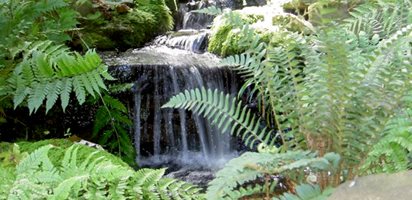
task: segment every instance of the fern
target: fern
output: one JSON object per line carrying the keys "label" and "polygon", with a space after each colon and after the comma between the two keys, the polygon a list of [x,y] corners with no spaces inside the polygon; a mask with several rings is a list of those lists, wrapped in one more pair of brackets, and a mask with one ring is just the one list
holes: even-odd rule
{"label": "fern", "polygon": [[253,186],[252,185],[245,187],[241,187],[236,190],[228,192],[227,197],[227,199],[239,199],[246,198],[249,196],[253,196],[257,194],[263,194],[266,192],[264,186],[257,184]]}
{"label": "fern", "polygon": [[334,189],[328,188],[322,191],[320,187],[317,185],[301,184],[296,187],[296,194],[287,193],[282,195],[280,198],[275,198],[272,200],[325,200],[332,194],[333,190]]}
{"label": "fern", "polygon": [[252,114],[250,110],[246,107],[241,108],[241,101],[237,105],[235,99],[231,99],[230,96],[216,90],[214,90],[202,88],[188,91],[187,90],[171,98],[169,102],[162,106],[162,108],[182,108],[190,110],[200,115],[202,115],[206,118],[211,121],[211,124],[216,125],[219,130],[220,128],[224,134],[230,127],[231,133],[237,136],[241,136],[245,144],[251,148],[258,143],[262,143],[268,146],[273,146],[275,141],[271,131],[267,131],[267,128],[261,129],[258,118]]}
{"label": "fern", "polygon": [[50,110],[57,101],[59,96],[63,110],[67,107],[70,97],[71,92],[74,91],[77,99],[80,104],[84,104],[87,93],[93,96],[101,94],[101,90],[107,90],[103,80],[114,80],[108,73],[107,68],[95,51],[88,51],[83,57],[77,53],[70,53],[67,48],[62,46],[57,46],[48,41],[43,42],[27,43],[25,50],[22,51],[24,58],[15,68],[12,76],[10,77],[9,82],[14,90],[14,106],[17,107],[26,99],[30,113],[37,111],[46,100],[46,112]]}
{"label": "fern", "polygon": [[[340,184],[342,180],[352,179],[356,176],[364,174],[384,171],[391,172],[402,170],[410,167],[410,129],[409,116],[411,80],[411,50],[410,50],[412,27],[409,20],[409,14],[399,7],[382,8],[378,7],[373,9],[378,19],[362,28],[363,21],[354,19],[356,25],[333,25],[317,30],[317,34],[306,36],[291,34],[279,34],[279,38],[273,38],[269,44],[260,44],[259,40],[246,25],[240,34],[247,35],[243,43],[248,50],[243,53],[223,59],[222,65],[227,65],[236,70],[247,79],[242,91],[252,86],[253,96],[258,98],[264,118],[272,118],[277,134],[282,139],[281,156],[290,155],[296,162],[288,163],[289,157],[282,157],[285,162],[270,165],[269,159],[277,157],[264,154],[273,150],[266,142],[260,142],[265,149],[252,157],[242,156],[229,162],[228,166],[223,169],[211,183],[207,194],[210,199],[229,198],[229,194],[239,194],[239,189],[266,175],[281,174],[296,183],[302,181],[306,174],[293,174],[294,169],[310,166],[316,175],[316,181],[322,189]],[[208,118],[214,123],[219,122],[223,124],[227,121],[233,123],[227,116],[236,104],[217,92],[206,92],[196,89],[174,96],[166,106],[191,110]],[[300,157],[292,154],[301,150],[311,150],[334,161],[334,168],[328,168],[326,162],[319,162],[317,157]],[[302,192],[294,196],[285,194],[285,198],[311,198],[320,193],[319,189],[302,186]],[[234,126],[248,126],[250,122],[246,121]],[[407,1],[403,1],[403,7],[411,6]],[[259,163],[261,159],[267,159],[267,163]],[[213,110],[220,105],[221,112]],[[242,135],[250,135],[246,129]],[[246,196],[252,190],[244,190]],[[340,160],[336,159],[336,153],[340,156]]]}
{"label": "fern", "polygon": [[134,167],[135,163],[136,153],[130,137],[129,132],[130,127],[133,123],[129,118],[127,109],[122,102],[106,94],[101,98],[102,104],[98,109],[95,115],[94,125],[93,130],[93,137],[97,139],[99,144],[103,145],[106,149],[122,158],[125,162]]}
{"label": "fern", "polygon": [[350,13],[352,17],[345,20],[349,29],[355,33],[358,34],[362,32],[367,34],[370,37],[377,34],[380,38],[384,38],[392,34],[401,28],[409,24],[410,22],[410,15],[409,10],[412,6],[411,2],[408,0],[397,0],[393,3],[369,3],[361,5],[355,8],[353,12]]}
{"label": "fern", "polygon": [[361,168],[366,173],[379,173],[381,172],[390,173],[409,169],[411,166],[411,161],[408,157],[408,153],[412,151],[412,141],[411,124],[410,120],[411,112],[409,109],[400,114],[399,116],[395,117],[388,122],[383,138],[376,144],[373,147],[369,153],[367,158]]}
{"label": "fern", "polygon": [[[276,154],[266,153],[260,153],[248,152],[241,155],[240,157],[233,159],[226,164],[224,168],[217,173],[215,179],[209,183],[207,194],[207,199],[230,199],[230,196],[237,187],[242,186],[266,175],[287,175],[290,177],[296,177],[296,174],[302,174],[304,168],[309,167],[313,170],[323,170],[330,169],[338,164],[340,158],[335,154],[328,154],[323,158],[318,158],[315,154],[308,151],[291,151],[289,152]],[[244,190],[245,192],[249,192],[249,190]]]}
{"label": "fern", "polygon": [[136,172],[129,168],[113,164],[104,158],[95,156],[96,152],[91,154],[84,160],[79,163],[77,155],[78,145],[73,145],[67,150],[59,166],[54,166],[50,161],[47,155],[48,151],[53,146],[49,145],[41,148],[35,151],[19,164],[16,171],[17,177],[9,191],[7,199],[76,199],[80,198],[93,199],[189,199],[202,199],[198,188],[186,183],[172,179],[163,179],[164,169],[158,170],[146,169],[142,169]]}

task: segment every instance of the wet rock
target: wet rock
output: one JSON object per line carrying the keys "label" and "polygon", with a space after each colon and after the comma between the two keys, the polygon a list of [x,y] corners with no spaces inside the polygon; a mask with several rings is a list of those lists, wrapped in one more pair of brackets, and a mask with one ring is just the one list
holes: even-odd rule
{"label": "wet rock", "polygon": [[265,0],[246,0],[247,6],[263,6],[267,4],[267,1]]}
{"label": "wet rock", "polygon": [[116,6],[116,10],[119,14],[123,14],[129,12],[130,8],[130,7],[125,4],[120,4]]}
{"label": "wet rock", "polygon": [[398,200],[408,200],[412,198],[412,171],[407,171],[394,174],[379,174],[362,177],[359,178],[354,181],[349,181],[339,186],[332,195],[329,199],[332,200]]}
{"label": "wet rock", "polygon": [[201,30],[199,31],[191,29],[186,29],[188,30],[181,30],[168,35],[161,36],[155,39],[154,43],[156,44],[154,45],[165,45],[169,47],[174,48],[191,51],[191,52],[198,53],[202,53],[206,52],[208,40],[208,35],[209,35],[207,30]]}
{"label": "wet rock", "polygon": [[202,170],[184,169],[180,169],[180,170],[173,172],[169,173],[166,177],[179,179],[188,182],[199,186],[200,187],[205,188],[210,181],[214,179],[215,175],[216,172],[209,170]]}
{"label": "wet rock", "polygon": [[243,0],[216,0],[216,5],[217,3],[218,7],[234,9],[239,9],[243,8]]}

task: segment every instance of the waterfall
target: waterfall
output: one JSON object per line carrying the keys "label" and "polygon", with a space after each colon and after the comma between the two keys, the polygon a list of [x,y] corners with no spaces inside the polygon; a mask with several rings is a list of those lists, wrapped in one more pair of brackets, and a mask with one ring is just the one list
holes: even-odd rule
{"label": "waterfall", "polygon": [[149,46],[144,48],[123,53],[112,57],[106,55],[105,60],[107,64],[112,66],[111,73],[122,82],[133,82],[135,85],[131,92],[133,96],[131,105],[134,105],[134,137],[135,147],[139,155],[137,160],[140,165],[163,166],[172,164],[179,165],[197,165],[210,167],[219,164],[236,155],[236,143],[229,134],[223,134],[202,117],[184,110],[166,109],[160,109],[172,96],[189,89],[204,87],[219,90],[236,95],[237,89],[237,76],[227,68],[218,66],[219,58],[209,53],[198,54],[184,50],[174,49],[164,46]]}
{"label": "waterfall", "polygon": [[[160,111],[160,100],[159,86],[158,84],[154,84],[154,116],[153,131],[154,151],[154,156],[158,156],[160,154],[161,148],[160,144],[161,136],[160,128],[161,124]],[[154,82],[157,83],[159,82],[159,76],[158,69],[156,68],[154,68],[155,72],[154,73]]]}
{"label": "waterfall", "polygon": [[[140,155],[140,147],[141,129],[141,122],[140,117],[141,109],[141,92],[136,89],[134,92],[134,100],[135,104],[134,105],[135,109],[134,117],[135,115],[134,126],[134,144],[136,151],[137,154]],[[137,87],[136,84],[135,87]]]}
{"label": "waterfall", "polygon": [[[186,90],[202,87],[219,90],[235,96],[238,89],[237,76],[227,68],[219,66],[219,58],[206,52],[208,43],[209,30],[205,29],[214,21],[212,16],[194,12],[194,11],[211,5],[215,5],[222,8],[238,8],[243,7],[243,0],[211,0],[206,3],[202,1],[191,1],[187,4],[179,4],[179,18],[176,23],[177,31],[156,38],[150,45],[140,49],[131,50],[114,56],[104,56],[106,63],[111,66],[111,73],[122,82],[136,84],[132,90],[134,110],[134,144],[138,155],[137,162],[142,166],[198,165],[204,167],[213,167],[223,163],[228,159],[236,156],[236,141],[230,136],[229,131],[223,133],[201,116],[184,110],[160,109],[171,97]],[[247,0],[247,4],[259,5],[266,0]]]}
{"label": "waterfall", "polygon": [[[181,147],[181,151],[184,156],[187,156],[188,146],[187,140],[186,123],[186,113],[184,110],[180,109],[179,111],[180,125]],[[181,90],[179,88],[177,81],[178,81],[176,73],[173,67],[170,67],[170,73],[172,78],[172,82],[174,94],[178,94]]]}
{"label": "waterfall", "polygon": [[164,45],[172,48],[176,48],[191,51],[197,53],[203,53],[206,51],[207,45],[207,40],[209,35],[209,31],[205,30],[195,30],[191,29],[189,30],[181,30],[173,34],[168,35],[160,36],[154,40],[154,44],[157,45]]}

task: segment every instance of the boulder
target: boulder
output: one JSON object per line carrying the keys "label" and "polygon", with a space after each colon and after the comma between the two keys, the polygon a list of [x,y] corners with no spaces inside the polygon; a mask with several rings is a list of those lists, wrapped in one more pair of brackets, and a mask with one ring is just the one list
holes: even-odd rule
{"label": "boulder", "polygon": [[376,174],[358,178],[353,181],[348,181],[336,188],[333,194],[328,198],[331,200],[398,200],[408,200],[412,199],[412,169],[411,171],[401,172],[394,174]]}

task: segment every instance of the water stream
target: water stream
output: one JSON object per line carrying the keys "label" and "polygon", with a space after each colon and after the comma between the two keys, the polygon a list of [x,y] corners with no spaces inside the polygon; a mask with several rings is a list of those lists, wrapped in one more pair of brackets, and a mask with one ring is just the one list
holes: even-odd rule
{"label": "water stream", "polygon": [[202,117],[183,110],[169,109],[161,109],[162,105],[166,103],[172,96],[189,89],[205,87],[219,90],[236,95],[238,87],[238,78],[229,68],[218,66],[219,58],[209,53],[198,54],[186,50],[174,49],[161,45],[155,45],[136,50],[132,50],[115,56],[104,56],[107,63],[112,66],[112,74],[122,82],[134,82],[133,92],[134,120],[134,137],[135,147],[138,153],[137,162],[143,166],[189,166],[207,168],[219,167],[228,159],[236,155],[236,142],[227,134],[223,134],[209,123]]}
{"label": "water stream", "polygon": [[[134,129],[133,133],[134,143],[138,156],[136,160],[140,166],[160,167],[168,167],[173,169],[169,176],[188,180],[180,176],[198,178],[204,176],[213,177],[213,169],[219,168],[231,158],[237,156],[236,146],[238,142],[227,133],[222,133],[214,127],[203,118],[185,110],[167,109],[161,109],[162,105],[166,103],[172,96],[189,89],[203,87],[215,89],[236,95],[238,88],[238,77],[226,67],[218,66],[219,58],[206,52],[209,33],[208,29],[214,17],[192,11],[212,5],[234,8],[239,7],[243,1],[235,0],[225,0],[213,1],[209,0],[207,4],[202,1],[192,1],[180,4],[179,13],[182,17],[176,24],[176,32],[158,37],[149,45],[140,49],[130,50],[119,55],[109,54],[103,56],[107,64],[111,66],[111,73],[123,83],[133,83],[131,103],[133,107]],[[196,179],[191,181],[197,183]]]}

